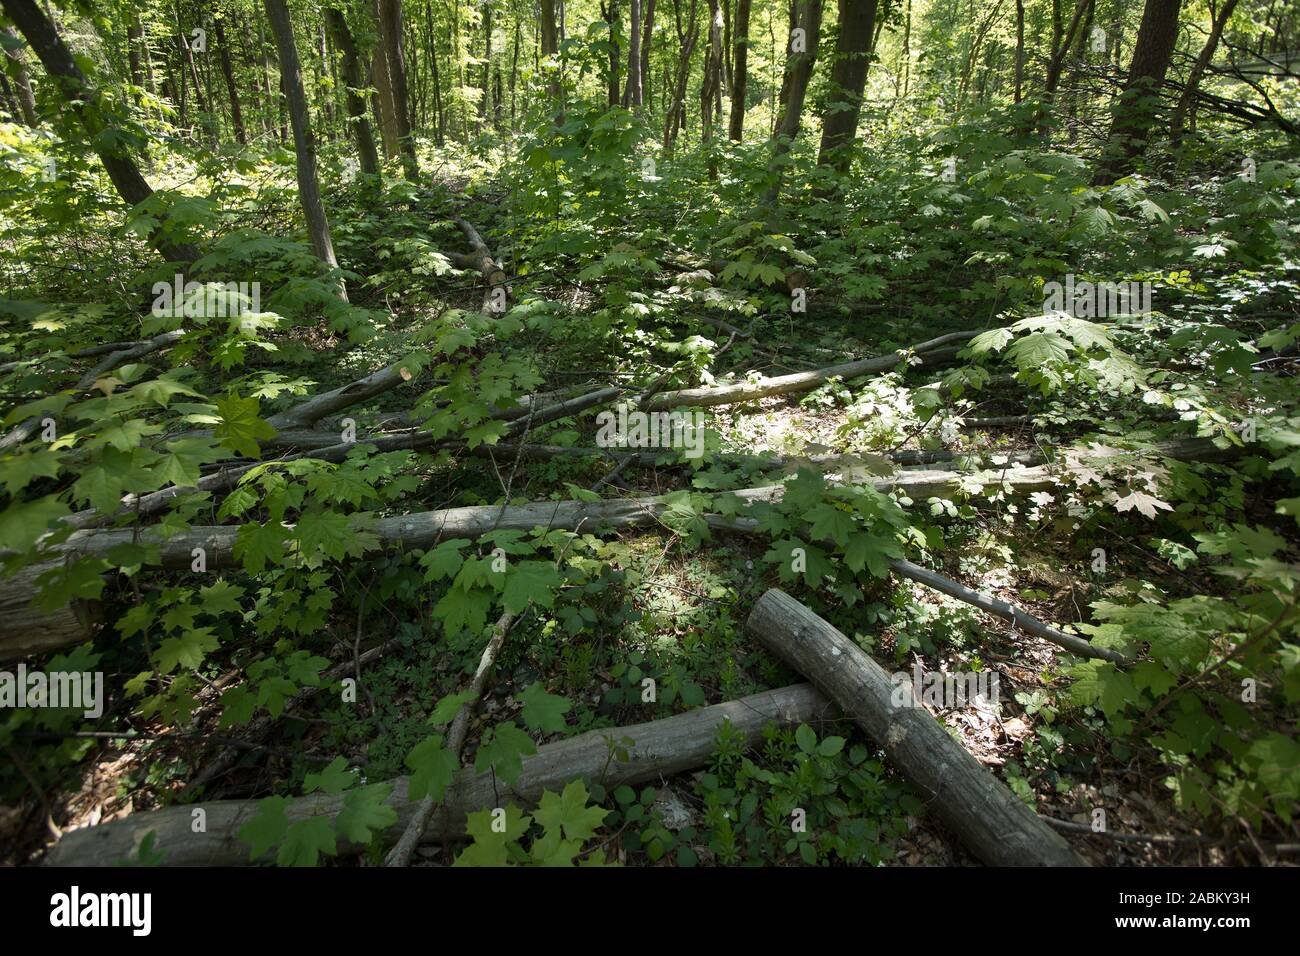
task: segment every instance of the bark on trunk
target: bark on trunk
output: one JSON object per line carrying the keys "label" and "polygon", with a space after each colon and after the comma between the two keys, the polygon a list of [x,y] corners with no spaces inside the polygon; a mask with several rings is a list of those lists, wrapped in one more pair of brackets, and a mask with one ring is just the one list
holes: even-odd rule
{"label": "bark on trunk", "polygon": [[[83,73],[52,23],[34,0],[0,0],[6,13],[14,22],[62,93],[65,103],[81,124],[121,198],[131,207],[149,199],[153,192],[134,161],[119,145],[125,138],[116,134],[111,114],[101,110],[87,110],[84,104],[98,101]],[[196,247],[165,235],[164,225],[151,232],[150,241],[166,259],[187,264],[200,256]]]}
{"label": "bark on trunk", "polygon": [[[282,83],[288,102],[295,147],[298,186],[312,247],[318,258],[332,269],[337,270],[338,263],[334,253],[327,217],[320,194],[317,170],[315,138],[311,127],[295,40],[286,0],[263,0],[275,40],[280,62]],[[346,286],[340,276],[337,287],[340,299],[347,301]]]}
{"label": "bark on trunk", "polygon": [[563,100],[562,79],[559,69],[558,56],[559,46],[557,26],[555,0],[540,0],[541,21],[539,25],[541,53],[543,59],[551,59],[552,63],[545,67],[547,90],[556,124],[563,123]]}
{"label": "bark on trunk", "polygon": [[1096,178],[1097,185],[1107,185],[1127,174],[1131,169],[1133,160],[1145,150],[1148,139],[1155,126],[1157,110],[1156,96],[1165,78],[1176,42],[1181,0],[1147,0],[1125,86],[1113,108],[1113,121],[1099,172]]}
{"label": "bark on trunk", "polygon": [[642,19],[641,0],[630,0],[630,16],[629,49],[627,80],[622,101],[624,106],[638,111],[643,104],[643,94],[641,52],[641,23]]}
{"label": "bark on trunk", "polygon": [[743,137],[743,126],[746,107],[747,73],[747,60],[749,41],[749,26],[751,6],[751,0],[738,0],[733,40],[734,44],[733,61],[733,78],[729,127],[729,138],[739,143]]}
{"label": "bark on trunk", "polygon": [[766,202],[775,202],[779,194],[783,167],[783,157],[788,153],[799,133],[804,102],[818,53],[822,11],[822,0],[796,0],[794,24],[788,44],[787,79],[781,113],[776,125],[773,146],[773,159],[770,171],[773,181],[765,197]]}
{"label": "bark on trunk", "polygon": [[1189,75],[1176,107],[1170,126],[1170,141],[1176,143],[1181,140],[1187,120],[1193,109],[1201,78],[1212,59],[1222,36],[1224,30],[1236,7],[1238,0],[1225,0],[1217,16],[1212,19],[1211,31]]}
{"label": "bark on trunk", "polygon": [[[758,745],[769,722],[785,727],[834,719],[834,708],[810,685],[800,684],[698,709],[670,718],[612,729],[598,730],[539,747],[535,755],[523,758],[521,775],[511,787],[490,772],[476,773],[470,767],[459,771],[432,816],[422,838],[427,842],[464,840],[467,814],[508,803],[535,806],[544,791],[560,792],[571,780],[582,779],[611,789],[665,778],[707,764],[716,750],[716,732],[725,720],[749,747]],[[66,832],[44,860],[48,866],[109,866],[136,855],[143,839],[151,832],[165,865],[249,865],[250,849],[236,834],[258,811],[258,800],[190,804],[134,814],[121,820]],[[321,815],[336,816],[344,797],[318,794],[293,800],[284,811],[291,822]],[[418,804],[407,797],[409,778],[399,776],[387,801],[399,814],[389,833],[407,828]],[[205,810],[206,832],[193,833],[193,809]],[[633,741],[611,756],[609,738]],[[339,854],[355,853],[361,848],[340,842]]]}
{"label": "bark on trunk", "polygon": [[394,126],[397,139],[396,145],[402,161],[405,178],[414,183],[419,180],[419,169],[410,122],[407,76],[403,36],[401,0],[376,0],[382,47],[387,67],[387,79],[389,84]]}
{"label": "bark on trunk", "polygon": [[362,173],[372,175],[379,173],[378,154],[362,90],[366,87],[357,46],[341,10],[332,7],[325,9],[325,17],[342,58],[350,127],[357,143],[359,162]]}
{"label": "bark on trunk", "polygon": [[823,115],[823,128],[818,163],[821,167],[842,172],[848,168],[849,148],[855,140],[871,52],[878,0],[839,0],[839,32],[830,79],[831,88]]}
{"label": "bark on trunk", "polygon": [[228,44],[222,19],[217,19],[214,24],[222,71],[227,87],[235,136],[238,143],[244,146],[247,142],[247,136],[242,113],[240,100]]}
{"label": "bark on trunk", "polygon": [[887,753],[891,763],[919,790],[928,808],[981,860],[993,866],[1080,866],[1085,865],[1064,840],[956,741],[924,707],[907,684],[898,684],[853,641],[783,591],[771,589],[757,602],[747,622],[747,628],[763,645],[808,678]]}

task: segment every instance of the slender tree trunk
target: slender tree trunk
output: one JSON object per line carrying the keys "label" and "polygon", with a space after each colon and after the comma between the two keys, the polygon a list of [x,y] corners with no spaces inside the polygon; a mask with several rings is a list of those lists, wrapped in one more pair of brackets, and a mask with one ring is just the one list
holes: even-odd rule
{"label": "slender tree trunk", "polygon": [[143,31],[138,14],[133,11],[130,16],[127,32],[127,45],[128,65],[130,81],[133,87],[143,88],[143,80],[140,49],[143,36]]}
{"label": "slender tree trunk", "polygon": [[426,7],[427,44],[429,52],[431,79],[435,118],[435,142],[438,147],[444,146],[445,126],[445,118],[441,90],[441,84],[436,40],[437,36],[433,26],[433,6],[431,2]]}
{"label": "slender tree trunk", "polygon": [[1156,96],[1166,76],[1177,37],[1181,0],[1146,0],[1144,11],[1124,89],[1112,107],[1113,118],[1110,132],[1096,180],[1098,185],[1106,185],[1127,174],[1131,168],[1133,160],[1143,152],[1155,125],[1157,110]]}
{"label": "slender tree trunk", "polygon": [[[541,54],[543,59],[558,57],[559,47],[556,13],[556,0],[540,0],[540,8],[541,14],[540,31]],[[558,125],[564,121],[562,78],[556,64],[546,67],[548,97],[551,101],[555,121]]]}
{"label": "slender tree trunk", "polygon": [[1068,31],[1062,32],[1060,26],[1061,20],[1060,15],[1059,0],[1054,0],[1054,17],[1053,50],[1048,66],[1045,82],[1043,101],[1050,104],[1054,102],[1067,55],[1072,46],[1075,35],[1084,16],[1092,5],[1093,0],[1078,0]]}
{"label": "slender tree trunk", "polygon": [[419,169],[410,122],[406,65],[404,50],[401,0],[375,0],[380,24],[381,44],[386,62],[398,148],[402,160],[405,178],[413,182],[419,180]]}
{"label": "slender tree trunk", "polygon": [[365,86],[360,59],[355,42],[342,11],[335,7],[329,7],[324,10],[326,22],[334,37],[334,41],[342,57],[344,81],[346,85],[346,98],[351,130],[357,144],[360,167],[363,174],[374,175],[379,173],[378,154],[367,112],[365,99],[361,91]]}
{"label": "slender tree trunk", "polygon": [[[717,93],[722,69],[721,55],[722,45],[722,16],[718,0],[709,0],[708,27],[708,47],[706,47],[701,95],[702,142],[707,143],[712,140],[713,121],[715,97]],[[717,174],[711,159],[709,170],[710,178]]]}
{"label": "slender tree trunk", "polygon": [[237,142],[242,145],[248,143],[232,61],[222,19],[218,18],[214,23],[216,40],[218,45],[221,66],[228,92],[231,108],[232,122]]}
{"label": "slender tree trunk", "polygon": [[878,0],[839,0],[838,38],[830,78],[830,90],[823,115],[821,140],[818,163],[821,167],[842,172],[848,168],[849,148],[855,140],[871,52]]}
{"label": "slender tree trunk", "polygon": [[[679,16],[678,31],[680,52],[670,105],[666,114],[663,146],[665,154],[671,158],[675,144],[684,109],[687,85],[689,79],[691,58],[698,39],[698,0],[692,0],[685,28],[681,25]],[[674,0],[674,11],[679,11],[678,0]]]}
{"label": "slender tree trunk", "polygon": [[510,77],[508,86],[510,97],[510,127],[512,131],[517,130],[517,103],[516,98],[519,58],[521,42],[521,21],[516,18],[514,35]]}
{"label": "slender tree trunk", "polygon": [[619,24],[619,16],[617,0],[610,0],[608,7],[602,0],[600,7],[602,17],[607,25],[609,34],[608,73],[607,82],[608,104],[612,106],[618,105],[619,101],[621,62],[621,52],[617,39],[617,28]]}
{"label": "slender tree trunk", "polygon": [[384,38],[380,0],[371,0],[371,10],[376,32],[376,41],[372,58],[372,85],[376,91],[374,102],[377,121],[380,128],[382,144],[385,158],[390,159],[397,155],[399,135],[393,96],[390,69]]}
{"label": "slender tree trunk", "polygon": [[[299,192],[313,249],[318,257],[333,270],[338,268],[324,206],[321,199],[317,173],[315,136],[312,131],[295,39],[286,0],[263,0],[276,44],[294,139]],[[338,288],[340,298],[347,302],[346,286],[340,277]]]}
{"label": "slender tree trunk", "polygon": [[1016,47],[1014,71],[1014,103],[1019,104],[1022,99],[1024,65],[1025,57],[1024,35],[1025,15],[1024,0],[1016,0]]}
{"label": "slender tree trunk", "polygon": [[638,111],[643,104],[641,53],[641,0],[630,0],[630,13],[629,50],[627,79],[622,101],[624,106]]}
{"label": "slender tree trunk", "polygon": [[481,123],[486,123],[491,98],[490,81],[490,69],[492,45],[492,9],[490,1],[483,3],[484,46],[484,54],[481,69],[481,95],[478,105],[478,113]]}
{"label": "slender tree trunk", "polygon": [[640,50],[640,67],[642,90],[642,101],[643,105],[650,97],[650,82],[651,76],[650,57],[655,8],[655,0],[643,0],[644,14],[644,22]]}
{"label": "slender tree trunk", "polygon": [[783,107],[776,125],[773,147],[772,173],[774,180],[765,197],[766,202],[774,202],[779,194],[782,158],[790,149],[799,133],[804,102],[818,53],[822,10],[822,0],[796,0],[794,12],[795,24],[788,42],[787,79]]}
{"label": "slender tree trunk", "polygon": [[[23,121],[28,127],[35,128],[39,121],[36,111],[36,106],[24,55],[22,50],[14,47],[6,46],[5,52],[9,65],[9,71],[14,83]],[[19,40],[13,27],[5,27],[3,32],[15,41]],[[18,18],[11,17],[16,23]]]}
{"label": "slender tree trunk", "polygon": [[733,73],[731,108],[729,127],[729,136],[731,140],[738,142],[742,140],[745,111],[748,74],[747,69],[751,0],[737,0],[736,15],[734,34]]}
{"label": "slender tree trunk", "polygon": [[[128,205],[135,206],[150,198],[153,193],[134,161],[121,145],[125,137],[117,134],[113,116],[106,110],[89,110],[86,103],[98,102],[96,95],[51,21],[34,0],[0,0],[0,4],[31,47],[60,91],[70,111],[78,120],[87,134],[88,141],[97,152],[116,190]],[[150,241],[168,260],[190,263],[199,257],[197,249],[190,244],[165,236],[165,224],[152,233]]]}
{"label": "slender tree trunk", "polygon": [[1214,55],[1225,28],[1237,5],[1238,0],[1224,0],[1217,16],[1213,17],[1211,31],[1189,75],[1176,107],[1170,126],[1170,140],[1175,144],[1181,141],[1188,117],[1193,111],[1200,80]]}
{"label": "slender tree trunk", "polygon": [[176,6],[176,19],[184,67],[193,85],[195,101],[201,124],[208,136],[210,144],[215,147],[218,142],[215,114],[210,101],[205,96],[190,43],[189,35],[182,24],[180,6]]}

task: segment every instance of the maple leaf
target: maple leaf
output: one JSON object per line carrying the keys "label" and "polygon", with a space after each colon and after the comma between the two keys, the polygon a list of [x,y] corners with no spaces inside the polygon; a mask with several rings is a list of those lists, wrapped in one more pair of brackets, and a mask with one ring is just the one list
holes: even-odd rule
{"label": "maple leaf", "polygon": [[444,740],[441,735],[434,734],[427,737],[413,748],[406,756],[405,763],[412,772],[408,792],[409,799],[417,800],[427,795],[433,798],[435,803],[440,802],[459,765],[456,755],[443,746]]}
{"label": "maple leaf", "polygon": [[542,795],[533,817],[550,834],[562,834],[568,839],[582,842],[592,837],[609,811],[599,807],[587,807],[589,795],[582,779],[575,779],[567,785],[559,796],[547,790]]}
{"label": "maple leaf", "polygon": [[1131,490],[1127,496],[1118,499],[1113,503],[1117,511],[1124,512],[1135,509],[1148,518],[1155,519],[1157,509],[1172,511],[1172,506],[1165,502],[1145,492],[1138,490]]}

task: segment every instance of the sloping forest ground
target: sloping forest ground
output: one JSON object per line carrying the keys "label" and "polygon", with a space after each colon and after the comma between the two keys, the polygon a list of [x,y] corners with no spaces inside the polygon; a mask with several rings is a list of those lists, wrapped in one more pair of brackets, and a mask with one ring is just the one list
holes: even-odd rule
{"label": "sloping forest ground", "polygon": [[[138,820],[120,860],[173,862],[196,808],[224,799],[260,800],[238,820],[237,859],[380,864],[401,833],[392,795],[440,797],[460,764],[488,772],[496,799],[473,809],[467,837],[424,842],[415,862],[621,862],[634,865],[974,863],[870,738],[836,713],[765,728],[750,747],[724,724],[698,766],[630,784],[575,783],[531,806],[509,794],[536,749],[593,730],[609,731],[610,763],[622,760],[617,729],[805,681],[762,648],[744,626],[758,597],[779,586],[847,634],[889,672],[997,674],[997,700],[929,707],[961,744],[1094,864],[1262,864],[1292,859],[1300,784],[1297,524],[1300,171],[1294,138],[1268,129],[1213,129],[1179,152],[1152,147],[1139,174],[1096,186],[1093,158],[1042,135],[1036,102],[990,106],[954,122],[910,101],[865,108],[860,158],[831,184],[802,140],[783,163],[777,201],[769,141],[711,140],[659,155],[634,111],[574,95],[559,123],[544,115],[513,136],[418,144],[419,180],[357,175],[350,141],[320,142],[320,175],[346,303],[303,239],[292,149],[267,139],[248,147],[152,149],[149,179],[203,246],[191,273],[201,282],[259,281],[261,305],[234,318],[150,309],[175,272],[146,242],[162,214],[145,203],[126,218],[94,155],[74,139],[3,125],[5,325],[0,337],[6,428],[55,426],[4,449],[5,666],[104,672],[108,705],[97,718],[66,710],[15,710],[0,723],[0,841],[7,863],[111,861],[81,829]],[[618,407],[699,413],[701,448],[602,447],[600,413]],[[1045,307],[1044,282],[1066,277],[1150,284],[1151,311],[1084,317]],[[1117,655],[1083,656],[890,568],[904,558]],[[177,332],[164,346],[100,371],[86,348]],[[486,643],[503,637],[474,716],[455,728]],[[831,374],[767,395],[725,387],[829,368]],[[341,800],[342,815],[295,816],[303,796]],[[185,806],[183,825],[149,835],[150,811]],[[550,503],[563,520],[514,520],[526,503]],[[868,374],[843,374],[835,365],[881,356]]]}

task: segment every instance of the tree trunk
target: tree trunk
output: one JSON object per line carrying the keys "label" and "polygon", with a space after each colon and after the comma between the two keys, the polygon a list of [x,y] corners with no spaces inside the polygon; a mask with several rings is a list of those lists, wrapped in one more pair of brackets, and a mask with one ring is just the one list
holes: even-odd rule
{"label": "tree trunk", "polygon": [[[88,110],[84,104],[98,101],[87,80],[52,23],[33,0],[0,0],[6,13],[32,48],[50,76],[60,88],[67,106],[81,124],[121,198],[132,207],[148,199],[153,193],[134,161],[120,146],[124,138],[116,133],[113,116],[107,110]],[[188,263],[198,259],[198,250],[192,245],[166,236],[163,225],[151,232],[150,241],[168,260]]]}
{"label": "tree trunk", "polygon": [[651,45],[655,8],[655,0],[643,0],[644,8],[644,22],[640,50],[642,97],[643,104],[650,96],[649,86],[651,77],[650,60]]}
{"label": "tree trunk", "polygon": [[[36,128],[39,122],[36,110],[35,101],[22,49],[6,46],[5,51],[9,64],[9,71],[14,83],[23,122],[31,128]],[[14,40],[18,40],[17,34],[12,27],[4,27],[4,33]]]}
{"label": "tree trunk", "polygon": [[[672,156],[685,103],[687,84],[689,79],[691,58],[698,39],[698,0],[692,0],[685,28],[678,22],[680,53],[669,109],[666,114],[663,146],[666,157]],[[680,11],[675,0],[674,0],[674,9]]]}
{"label": "tree trunk", "polygon": [[398,152],[398,130],[393,100],[390,72],[383,37],[381,13],[378,0],[371,0],[371,11],[376,30],[376,41],[372,56],[371,66],[372,84],[375,90],[373,102],[377,123],[380,129],[383,150],[386,159],[392,159]]}
{"label": "tree trunk", "polygon": [[1062,31],[1060,27],[1060,17],[1059,0],[1056,0],[1054,7],[1054,20],[1053,49],[1049,62],[1045,82],[1043,101],[1049,104],[1054,102],[1060,79],[1068,53],[1072,46],[1075,34],[1085,14],[1092,5],[1093,0],[1078,0],[1068,31]]}
{"label": "tree trunk", "polygon": [[1022,99],[1024,64],[1024,21],[1025,15],[1024,0],[1016,0],[1016,46],[1014,72],[1014,103],[1019,104]]}
{"label": "tree trunk", "polygon": [[799,602],[778,589],[771,589],[757,602],[745,626],[766,647],[807,678],[840,707],[888,755],[890,762],[920,791],[924,804],[984,863],[996,866],[1081,866],[1085,864],[1062,838],[970,754],[925,708],[908,684],[898,683],[854,642]]}
{"label": "tree trunk", "polygon": [[855,140],[871,51],[878,0],[839,0],[839,31],[830,80],[831,86],[823,116],[823,128],[818,164],[829,170],[846,171],[849,160],[849,149]]}
{"label": "tree trunk", "polygon": [[182,23],[179,3],[176,9],[176,20],[183,61],[183,69],[189,77],[194,87],[194,95],[201,124],[208,137],[210,145],[215,148],[219,142],[214,109],[210,101],[205,95],[191,47],[189,36]]}
{"label": "tree trunk", "polygon": [[215,24],[215,34],[219,50],[221,67],[228,91],[231,108],[233,126],[237,142],[243,146],[248,142],[242,114],[240,101],[231,58],[222,19],[216,19]]}
{"label": "tree trunk", "polygon": [[1182,139],[1187,119],[1194,107],[1196,95],[1202,75],[1212,60],[1225,28],[1239,0],[1224,0],[1223,6],[1212,20],[1211,31],[1189,75],[1176,107],[1170,126],[1170,141],[1176,144]]}
{"label": "tree trunk", "polygon": [[733,38],[734,47],[733,56],[733,75],[729,129],[729,136],[731,140],[738,142],[742,141],[744,118],[746,109],[747,75],[747,64],[751,0],[738,0]]}
{"label": "tree trunk", "polygon": [[[523,757],[519,779],[509,787],[489,770],[479,773],[468,767],[459,770],[425,828],[423,841],[464,840],[467,814],[507,803],[535,806],[544,791],[560,792],[572,780],[583,779],[612,791],[617,787],[654,781],[706,765],[716,753],[716,735],[725,722],[747,747],[759,745],[770,722],[782,727],[816,724],[834,716],[835,709],[811,685],[799,684],[635,725],[592,731],[538,747],[535,755]],[[236,834],[257,811],[257,800],[228,800],[176,806],[133,814],[123,819],[66,832],[44,861],[49,866],[110,866],[138,855],[138,845],[145,834],[153,831],[164,865],[248,866],[250,851]],[[291,801],[284,812],[292,822],[323,815],[333,817],[340,811],[344,797],[316,793]],[[391,831],[404,832],[419,805],[407,797],[409,778],[398,777],[386,802],[398,812]],[[207,826],[197,833],[192,825],[194,808],[203,808]],[[340,854],[357,853],[363,848],[340,840]],[[610,740],[628,741],[612,752]]]}
{"label": "tree trunk", "polygon": [[[719,91],[722,69],[722,15],[718,0],[709,0],[708,27],[708,47],[706,48],[701,95],[702,141],[707,144],[712,138],[715,99]],[[716,167],[710,158],[709,172],[710,178],[716,177]]]}
{"label": "tree trunk", "polygon": [[794,24],[788,46],[786,81],[783,85],[783,99],[781,112],[776,124],[773,145],[773,159],[770,170],[773,182],[764,198],[768,203],[774,202],[779,194],[782,171],[782,159],[790,149],[799,133],[804,102],[818,52],[822,11],[822,0],[796,0],[794,11]]}
{"label": "tree trunk", "polygon": [[621,59],[621,52],[617,39],[617,28],[619,24],[619,16],[617,0],[610,0],[608,6],[602,1],[600,5],[601,15],[607,26],[609,47],[608,56],[607,99],[609,106],[616,106],[619,102]]}
{"label": "tree trunk", "polygon": [[342,57],[346,96],[350,125],[357,144],[361,172],[370,175],[379,174],[378,154],[367,112],[365,100],[361,91],[366,85],[356,44],[341,9],[330,7],[324,10],[326,22],[334,37],[334,41]]}
{"label": "tree trunk", "polygon": [[381,44],[387,67],[387,77],[390,89],[391,106],[397,139],[397,147],[401,158],[406,179],[415,183],[419,178],[419,170],[410,123],[407,78],[404,49],[401,0],[375,0],[380,28]]}
{"label": "tree trunk", "polygon": [[627,80],[622,101],[624,106],[638,111],[643,104],[643,93],[641,51],[641,21],[642,17],[641,0],[630,0],[630,13],[629,50]]}
{"label": "tree trunk", "polygon": [[1157,94],[1164,81],[1176,42],[1181,0],[1146,0],[1143,15],[1124,88],[1112,109],[1113,121],[1096,180],[1097,185],[1108,185],[1129,172],[1134,159],[1143,152],[1155,124],[1157,112]]}
{"label": "tree trunk", "polygon": [[127,30],[127,46],[128,66],[130,81],[133,87],[143,88],[143,75],[141,61],[140,48],[142,44],[143,32],[138,13],[131,12]]}
{"label": "tree trunk", "polygon": [[[559,46],[556,15],[556,0],[540,0],[541,19],[540,32],[541,55],[544,60],[558,58]],[[558,61],[544,67],[547,79],[546,84],[556,124],[563,123],[563,101],[562,78],[558,69]]]}
{"label": "tree trunk", "polygon": [[492,9],[490,1],[483,3],[484,51],[480,80],[481,94],[478,105],[478,113],[481,124],[486,122],[491,98],[490,79],[490,70],[492,43]]}
{"label": "tree trunk", "polygon": [[[287,100],[295,147],[298,186],[312,248],[319,259],[333,270],[338,268],[324,206],[321,199],[317,175],[316,144],[310,122],[295,39],[286,0],[263,0],[275,40],[281,68],[282,84]],[[338,278],[338,295],[347,302],[346,284]]]}

